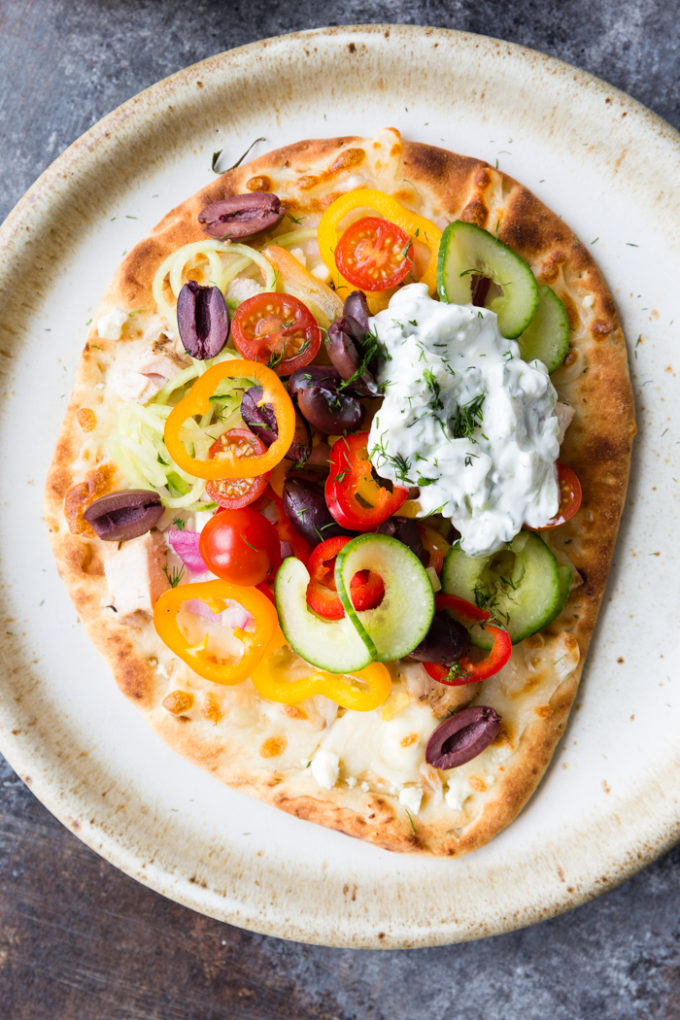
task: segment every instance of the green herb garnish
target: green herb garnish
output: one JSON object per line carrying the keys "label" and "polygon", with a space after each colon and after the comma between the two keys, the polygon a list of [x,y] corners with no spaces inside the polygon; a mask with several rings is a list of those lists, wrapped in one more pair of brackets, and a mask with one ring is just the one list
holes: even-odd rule
{"label": "green herb garnish", "polygon": [[169,570],[167,565],[162,569],[172,589],[175,588],[180,582],[184,574],[184,567],[172,568]]}
{"label": "green herb garnish", "polygon": [[213,153],[212,157],[211,168],[214,173],[220,174],[225,173],[239,166],[257,143],[265,141],[265,137],[259,137],[252,142],[251,144],[236,162],[231,166],[223,170],[219,168],[219,161],[222,154],[223,150],[221,149]]}
{"label": "green herb garnish", "polygon": [[475,428],[479,426],[483,419],[483,406],[486,394],[480,394],[471,400],[466,404],[457,406],[456,414],[450,424],[451,432],[454,438],[471,438]]}

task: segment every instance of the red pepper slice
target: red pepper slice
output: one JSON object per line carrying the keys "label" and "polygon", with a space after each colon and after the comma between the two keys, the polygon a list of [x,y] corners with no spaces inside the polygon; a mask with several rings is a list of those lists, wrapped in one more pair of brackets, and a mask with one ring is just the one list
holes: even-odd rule
{"label": "red pepper slice", "polygon": [[451,667],[433,663],[423,663],[428,674],[437,681],[452,686],[457,686],[486,679],[499,671],[507,662],[511,656],[512,646],[509,634],[502,628],[487,622],[491,619],[491,614],[456,596],[440,593],[435,596],[435,610],[449,610],[467,627],[484,622],[486,631],[493,640],[493,646],[482,660],[473,660],[468,653]]}
{"label": "red pepper slice", "polygon": [[[340,551],[351,539],[347,536],[337,536],[326,540],[316,546],[312,552],[307,565],[310,576],[306,597],[308,605],[318,615],[331,620],[341,619],[346,613],[337,592],[334,574],[336,557]],[[350,593],[354,607],[358,610],[375,608],[383,598],[385,589],[383,579],[373,571],[361,570],[353,577],[350,586]]]}
{"label": "red pepper slice", "polygon": [[396,486],[391,490],[375,480],[367,446],[369,433],[361,432],[344,437],[335,442],[330,453],[330,471],[325,486],[326,503],[333,517],[341,526],[354,530],[364,531],[371,530],[394,514],[408,498],[408,489]]}

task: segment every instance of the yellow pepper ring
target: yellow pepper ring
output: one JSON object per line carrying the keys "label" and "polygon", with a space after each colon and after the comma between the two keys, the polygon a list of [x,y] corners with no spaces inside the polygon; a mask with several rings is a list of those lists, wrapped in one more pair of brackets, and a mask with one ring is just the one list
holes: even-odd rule
{"label": "yellow pepper ring", "polygon": [[[275,608],[267,596],[254,587],[242,587],[220,579],[212,581],[179,585],[164,592],[155,603],[153,614],[156,631],[166,645],[199,675],[213,682],[224,685],[234,685],[246,679],[272,643],[272,636],[278,628],[278,620]],[[235,600],[254,618],[256,629],[252,632],[239,629],[233,632],[244,645],[243,656],[232,664],[223,661],[207,649],[207,639],[199,646],[191,646],[179,625],[178,617],[183,604],[191,599],[198,599],[209,607],[212,612],[219,613],[226,609],[226,600]]]}
{"label": "yellow pepper ring", "polygon": [[[276,666],[273,660],[274,653],[286,642],[280,631],[271,642],[266,655],[252,673],[251,680],[257,691],[266,699],[286,704],[295,704],[314,695],[321,694],[345,708],[357,711],[371,711],[385,702],[391,691],[391,676],[385,664],[377,662],[350,674],[335,674],[320,670],[315,670],[306,676],[293,680],[287,678],[285,669]],[[361,682],[365,687],[359,686],[356,681]]]}
{"label": "yellow pepper ring", "polygon": [[[429,248],[430,256],[426,269],[420,279],[425,282],[433,295],[436,291],[437,259],[442,233],[436,225],[429,220],[408,209],[392,197],[378,190],[365,188],[351,191],[339,197],[324,211],[318,226],[317,234],[320,253],[334,280],[339,277],[334,253],[338,238],[338,226],[347,214],[357,209],[368,208],[376,211],[391,222],[396,224],[417,242],[422,242]],[[340,283],[350,289],[356,289],[349,282],[339,276]]]}
{"label": "yellow pepper ring", "polygon": [[[256,477],[268,471],[283,459],[293,441],[295,429],[295,413],[291,399],[276,373],[260,362],[236,359],[210,366],[197,380],[183,399],[179,401],[168,416],[163,433],[167,450],[175,463],[190,475],[205,479],[227,479]],[[278,429],[278,437],[264,454],[239,458],[231,449],[209,459],[194,458],[188,453],[180,436],[183,424],[195,414],[204,415],[211,410],[210,399],[223,379],[241,377],[256,380],[263,390],[261,402],[273,403]]]}

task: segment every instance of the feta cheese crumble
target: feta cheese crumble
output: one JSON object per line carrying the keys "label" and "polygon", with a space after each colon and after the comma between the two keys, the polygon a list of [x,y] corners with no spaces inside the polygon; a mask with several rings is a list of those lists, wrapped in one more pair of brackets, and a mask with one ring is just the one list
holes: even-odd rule
{"label": "feta cheese crumble", "polygon": [[108,340],[120,340],[122,333],[122,329],[129,316],[128,311],[114,306],[98,318],[96,325],[97,331],[100,338]]}
{"label": "feta cheese crumble", "polygon": [[339,771],[339,759],[337,755],[321,747],[316,753],[312,759],[311,766],[311,771],[314,778],[321,787],[328,789],[332,789],[335,785],[338,779]]}

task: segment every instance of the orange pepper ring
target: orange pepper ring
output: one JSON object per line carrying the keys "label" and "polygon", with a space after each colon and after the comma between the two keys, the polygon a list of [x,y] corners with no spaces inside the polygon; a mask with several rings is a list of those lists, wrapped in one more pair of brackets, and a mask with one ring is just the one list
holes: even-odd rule
{"label": "orange pepper ring", "polygon": [[[271,657],[286,643],[281,631],[272,638],[266,654],[252,673],[251,680],[258,693],[266,699],[286,704],[296,704],[308,697],[321,694],[345,708],[357,711],[370,711],[380,706],[388,698],[391,688],[391,676],[386,666],[382,663],[375,662],[364,668],[347,674],[334,674],[311,666],[312,672],[295,680],[280,680],[273,674],[270,662]],[[368,686],[363,691],[343,677],[355,677]]]}
{"label": "orange pepper ring", "polygon": [[[153,609],[154,624],[158,635],[168,647],[199,675],[213,682],[225,685],[234,685],[246,679],[268,649],[278,625],[276,611],[268,598],[255,588],[239,586],[220,579],[211,581],[185,584],[168,589],[158,599]],[[239,603],[255,619],[256,629],[253,633],[237,629],[234,633],[244,645],[242,658],[232,665],[220,661],[203,647],[190,646],[178,623],[178,616],[183,603],[195,598],[203,602],[214,612],[221,612],[225,607],[225,601],[230,599]]]}
{"label": "orange pepper ring", "polygon": [[[189,391],[171,411],[165,423],[164,438],[167,450],[173,460],[182,470],[195,477],[212,480],[250,478],[264,474],[282,460],[293,442],[295,427],[295,413],[291,399],[276,373],[261,363],[242,359],[235,359],[211,366],[198,378]],[[204,415],[211,410],[210,398],[222,380],[235,377],[254,378],[263,390],[261,403],[269,402],[274,405],[278,429],[278,437],[264,454],[239,458],[231,451],[208,459],[194,458],[188,453],[180,436],[182,425],[195,414]]]}

